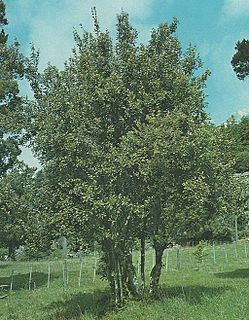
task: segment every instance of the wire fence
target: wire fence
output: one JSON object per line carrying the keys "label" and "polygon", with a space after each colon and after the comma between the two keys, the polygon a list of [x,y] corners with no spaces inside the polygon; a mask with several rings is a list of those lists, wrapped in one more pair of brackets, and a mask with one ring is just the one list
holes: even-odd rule
{"label": "wire fence", "polygon": [[[72,288],[79,288],[90,285],[99,280],[97,272],[98,268],[98,262],[100,255],[96,252],[92,255],[88,255],[81,259],[75,258],[55,261],[25,262],[0,262],[0,298],[5,296],[2,292],[19,290],[23,289],[31,291],[43,287],[50,289],[54,287]],[[183,247],[177,246],[165,250],[163,257],[163,264],[162,273],[167,272],[174,272],[194,270],[216,271],[237,265],[244,266],[248,266],[249,250],[249,242],[235,242],[231,244],[220,243],[206,244],[199,255],[199,260],[195,252],[197,247]],[[155,263],[155,255],[154,250],[150,249],[146,251],[146,260],[145,271],[148,276]],[[140,255],[137,250],[134,255],[134,265],[137,266],[137,276],[140,277]]]}

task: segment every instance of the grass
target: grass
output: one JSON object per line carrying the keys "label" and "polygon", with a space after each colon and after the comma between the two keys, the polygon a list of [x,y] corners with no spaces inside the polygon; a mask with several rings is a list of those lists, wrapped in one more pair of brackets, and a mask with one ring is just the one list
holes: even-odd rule
{"label": "grass", "polygon": [[[0,262],[0,285],[10,285],[11,275],[14,269],[13,280],[13,291],[0,292],[0,297],[7,293],[8,297],[0,300],[0,319],[23,320],[54,320],[99,319],[108,320],[120,319],[176,320],[185,319],[190,320],[194,319],[203,320],[207,319],[214,320],[231,320],[248,319],[249,309],[249,259],[247,255],[247,244],[249,249],[249,244],[239,242],[237,246],[233,244],[228,245],[210,246],[206,248],[207,253],[202,264],[198,263],[193,255],[193,250],[188,248],[180,249],[180,269],[177,270],[176,249],[170,249],[164,260],[165,265],[162,272],[160,299],[152,301],[146,298],[142,301],[128,301],[125,307],[117,311],[111,308],[109,293],[107,283],[97,277],[93,282],[94,257],[90,256],[83,259],[81,287],[78,283],[81,262],[77,259],[67,260],[69,278],[68,284],[63,283],[63,261],[21,262]],[[147,281],[149,275],[149,271],[153,263],[153,251],[148,251],[146,256],[147,260]],[[48,267],[51,263],[51,283],[48,289]],[[32,266],[32,273],[31,290],[29,290],[29,273]]]}

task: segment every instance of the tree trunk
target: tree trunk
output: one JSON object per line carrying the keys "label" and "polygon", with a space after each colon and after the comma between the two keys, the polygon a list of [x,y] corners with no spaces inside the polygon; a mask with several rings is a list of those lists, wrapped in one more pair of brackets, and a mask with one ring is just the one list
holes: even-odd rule
{"label": "tree trunk", "polygon": [[139,295],[136,274],[135,269],[132,262],[132,251],[127,251],[129,250],[122,247],[115,246],[112,240],[107,240],[102,242],[102,248],[104,254],[102,260],[104,263],[105,271],[104,275],[109,282],[113,299],[116,306],[119,307],[123,305],[124,299],[129,294],[138,299]]}
{"label": "tree trunk", "polygon": [[134,298],[139,298],[139,294],[137,284],[137,280],[136,276],[135,269],[132,262],[132,253],[128,253],[126,256],[125,266],[126,268],[126,285],[128,290]]}
{"label": "tree trunk", "polygon": [[142,236],[141,241],[141,262],[140,266],[141,276],[141,290],[144,291],[145,285],[145,238],[146,237]]}
{"label": "tree trunk", "polygon": [[123,286],[123,280],[121,264],[121,260],[119,256],[117,256],[117,272],[118,286],[119,302],[119,306],[123,306],[124,299]]}
{"label": "tree trunk", "polygon": [[149,291],[150,293],[153,297],[157,297],[158,293],[159,283],[161,273],[162,265],[162,258],[164,250],[164,247],[156,246],[158,247],[155,247],[156,262],[155,265],[152,270],[150,276],[150,287]]}

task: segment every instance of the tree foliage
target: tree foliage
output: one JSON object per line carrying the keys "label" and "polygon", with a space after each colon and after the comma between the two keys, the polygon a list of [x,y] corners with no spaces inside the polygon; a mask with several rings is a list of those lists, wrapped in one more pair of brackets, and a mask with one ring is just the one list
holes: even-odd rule
{"label": "tree foliage", "polygon": [[233,117],[227,121],[226,127],[225,129],[230,140],[233,141],[233,145],[231,149],[231,153],[232,153],[235,160],[235,171],[239,173],[241,173],[249,171],[249,118],[248,116],[244,116],[240,121],[236,121]]}
{"label": "tree foliage", "polygon": [[53,208],[50,213],[51,221],[60,228],[61,234],[84,239],[89,242],[97,241],[103,250],[103,274],[109,282],[116,304],[122,304],[124,297],[128,295],[139,296],[139,289],[132,260],[133,243],[139,238],[143,247],[146,239],[150,239],[156,253],[156,263],[151,273],[151,294],[157,294],[164,249],[173,242],[191,238],[191,233],[201,235],[220,212],[225,216],[227,199],[224,190],[228,190],[229,162],[220,147],[223,137],[207,125],[204,88],[209,71],[200,72],[201,63],[195,48],[191,46],[184,51],[176,35],[177,19],[153,29],[148,44],[137,44],[137,32],[129,23],[128,15],[123,12],[118,16],[116,28],[116,43],[111,37],[108,31],[102,32],[93,8],[94,33],[74,33],[76,44],[71,57],[61,71],[50,65],[42,72],[38,71],[39,53],[33,48],[27,66],[28,77],[36,98],[25,107],[30,120],[27,131],[31,139],[33,149],[45,168],[49,183],[54,195]]}
{"label": "tree foliage", "polygon": [[232,58],[231,63],[234,71],[239,80],[244,80],[249,74],[249,40],[243,39],[242,41],[238,41],[235,47],[236,52],[235,53]]}
{"label": "tree foliage", "polygon": [[[27,197],[29,205],[29,209],[27,212],[27,217],[25,225],[25,253],[28,258],[37,259],[47,256],[51,253],[51,247],[53,240],[57,238],[60,234],[56,224],[56,220],[54,216],[56,199],[56,196],[51,188],[51,184],[48,179],[44,170],[42,170],[35,173],[32,178],[28,191]],[[51,218],[53,215],[53,221]]]}
{"label": "tree foliage", "polygon": [[32,176],[34,172],[34,170],[27,167],[20,163],[0,177],[0,188],[1,192],[0,199],[0,244],[9,248],[9,257],[15,260],[15,250],[19,245],[23,245],[25,242],[26,232],[25,232],[28,215],[30,208],[30,204],[28,200],[28,196],[30,188]]}
{"label": "tree foliage", "polygon": [[0,2],[0,27],[2,27],[0,34],[0,175],[3,174],[12,167],[18,154],[20,153],[17,142],[12,133],[19,131],[21,127],[21,99],[18,94],[19,92],[17,79],[23,76],[24,65],[23,64],[23,58],[18,49],[19,46],[17,42],[9,46],[7,42],[8,40],[8,36],[5,32],[4,27],[9,23],[5,17],[5,6],[2,0]]}

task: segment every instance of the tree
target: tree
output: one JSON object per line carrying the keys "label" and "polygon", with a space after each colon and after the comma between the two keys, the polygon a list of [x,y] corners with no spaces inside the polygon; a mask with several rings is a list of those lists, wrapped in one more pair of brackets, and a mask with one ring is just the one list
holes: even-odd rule
{"label": "tree", "polygon": [[151,239],[157,255],[157,262],[151,273],[151,294],[157,293],[163,251],[173,241],[181,241],[185,233],[193,230],[197,233],[215,216],[221,206],[219,193],[223,181],[225,163],[218,146],[219,136],[213,136],[207,128],[207,115],[205,111],[205,95],[203,91],[209,71],[200,72],[201,62],[194,48],[190,46],[185,52],[175,34],[177,27],[176,19],[170,24],[165,23],[153,30],[148,44],[137,45],[137,32],[130,24],[126,12],[118,15],[116,44],[108,33],[100,30],[95,10],[93,10],[95,34],[84,32],[82,36],[75,32],[76,48],[62,71],[50,65],[41,73],[38,68],[39,54],[33,48],[27,66],[28,78],[34,91],[35,100],[28,104],[26,111],[31,120],[28,129],[33,149],[45,168],[56,197],[53,221],[57,221],[63,235],[68,234],[84,238],[89,242],[98,241],[103,252],[103,274],[109,282],[116,305],[122,304],[126,295],[140,296],[132,259],[133,243],[139,238],[143,247],[146,239]]}
{"label": "tree", "polygon": [[20,245],[24,244],[26,235],[25,226],[30,208],[28,200],[28,195],[32,177],[34,170],[27,167],[20,163],[0,177],[0,188],[1,192],[0,199],[0,243],[4,246],[8,247],[9,251],[9,258],[15,259],[15,249]]}
{"label": "tree", "polygon": [[8,23],[5,14],[6,14],[4,1],[0,0],[0,27],[2,28],[0,32],[0,187],[1,193],[0,200],[1,212],[0,233],[1,243],[9,247],[9,256],[14,258],[15,247],[22,243],[24,238],[23,229],[24,228],[22,219],[27,204],[24,202],[24,187],[28,169],[23,169],[16,157],[20,154],[19,143],[17,137],[23,127],[24,119],[22,113],[22,100],[19,95],[18,80],[22,78],[24,73],[24,59],[22,55],[19,51],[19,46],[18,42],[8,46],[8,37],[4,29]]}
{"label": "tree", "polygon": [[[155,264],[151,272],[150,292],[155,296],[158,291],[158,287],[162,265],[162,257],[164,250],[174,243],[183,244],[190,240],[213,239],[218,236],[218,231],[223,228],[219,235],[223,237],[227,226],[231,227],[234,212],[238,209],[238,195],[234,192],[235,184],[232,177],[232,160],[229,155],[230,143],[225,137],[221,129],[213,127],[207,123],[199,124],[191,117],[178,110],[164,115],[160,114],[147,118],[147,122],[125,136],[120,147],[120,153],[124,159],[122,165],[124,172],[122,176],[124,180],[126,171],[129,185],[135,184],[140,193],[136,200],[146,207],[146,212],[140,223],[144,233],[150,240],[155,251]],[[132,187],[130,197],[134,198],[134,191]],[[186,109],[188,109],[186,100]]]}
{"label": "tree", "polygon": [[38,259],[45,256],[49,255],[51,252],[51,246],[54,239],[58,238],[60,228],[56,228],[56,219],[50,219],[51,215],[55,214],[55,210],[56,196],[53,192],[51,188],[50,184],[45,171],[42,170],[35,173],[30,182],[28,193],[26,197],[29,204],[29,209],[27,212],[25,227],[25,253],[29,258],[34,259]]}
{"label": "tree", "polygon": [[8,37],[3,28],[9,23],[5,17],[5,6],[2,0],[0,2],[0,25],[2,28],[0,34],[0,175],[5,173],[8,169],[12,167],[15,161],[17,156],[20,152],[18,147],[18,143],[13,134],[19,132],[22,127],[23,120],[21,114],[22,101],[18,94],[19,92],[17,79],[21,78],[24,72],[23,57],[19,52],[19,44],[16,42],[9,47],[7,43]]}
{"label": "tree", "polygon": [[233,141],[233,145],[231,151],[233,154],[235,160],[235,164],[234,168],[237,173],[241,173],[249,171],[249,118],[248,116],[244,116],[240,121],[235,121],[234,117],[232,118],[227,121],[225,130],[231,141]]}
{"label": "tree", "polygon": [[249,40],[243,39],[242,41],[238,41],[235,47],[236,52],[235,53],[232,58],[231,63],[234,71],[239,80],[244,80],[249,74]]}

